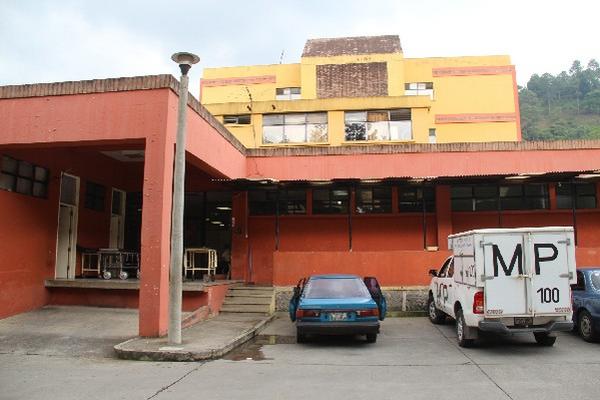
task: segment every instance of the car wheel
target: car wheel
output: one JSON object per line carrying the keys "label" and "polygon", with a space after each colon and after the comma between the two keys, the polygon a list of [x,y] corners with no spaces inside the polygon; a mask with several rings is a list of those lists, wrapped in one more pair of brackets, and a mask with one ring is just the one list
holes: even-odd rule
{"label": "car wheel", "polygon": [[556,337],[554,336],[550,336],[550,335],[546,333],[536,332],[538,333],[534,333],[534,336],[536,341],[538,345],[542,346],[546,346],[550,347],[553,346],[556,341]]}
{"label": "car wheel", "polygon": [[367,343],[375,343],[377,340],[377,334],[375,333],[368,333],[370,334],[366,334],[366,339]]}
{"label": "car wheel", "polygon": [[125,280],[128,279],[128,275],[129,276],[127,272],[125,271],[120,271],[119,276],[119,277],[121,280]]}
{"label": "car wheel", "polygon": [[112,273],[110,271],[106,270],[102,273],[102,275],[103,279],[108,280],[110,280],[112,276]]}
{"label": "car wheel", "polygon": [[464,334],[465,328],[466,330],[466,325],[462,309],[459,309],[456,314],[456,330],[458,345],[465,348],[473,346],[474,340],[472,339],[465,339]]}
{"label": "car wheel", "polygon": [[578,320],[578,329],[580,334],[585,341],[590,342],[597,341],[598,335],[594,328],[593,321],[590,313],[583,309],[580,313]]}
{"label": "car wheel", "polygon": [[428,316],[430,320],[433,324],[440,324],[444,322],[446,315],[440,310],[436,307],[433,297],[430,297],[428,301]]}

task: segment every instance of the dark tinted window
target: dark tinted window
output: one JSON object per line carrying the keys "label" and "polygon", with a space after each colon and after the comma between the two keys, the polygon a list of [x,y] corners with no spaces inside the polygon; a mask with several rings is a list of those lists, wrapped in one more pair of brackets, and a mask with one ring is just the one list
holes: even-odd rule
{"label": "dark tinted window", "polygon": [[399,187],[399,212],[423,212],[423,202],[425,202],[425,212],[435,212],[435,191],[434,187]]}
{"label": "dark tinted window", "polygon": [[249,210],[250,215],[274,215],[276,211],[276,202],[277,194],[275,190],[253,190],[248,192],[248,196]]}
{"label": "dark tinted window", "polygon": [[349,205],[349,191],[346,189],[313,189],[313,214],[341,214],[348,213]]}
{"label": "dark tinted window", "polygon": [[371,297],[363,281],[357,278],[337,279],[329,278],[331,279],[313,279],[309,281],[304,292],[304,297],[309,298],[336,299],[354,297]]}
{"label": "dark tinted window", "polygon": [[356,213],[391,213],[391,204],[392,192],[390,187],[381,186],[379,187],[361,187],[356,190]]}
{"label": "dark tinted window", "polygon": [[574,196],[575,198],[575,208],[580,209],[589,209],[596,208],[596,187],[595,183],[579,183],[561,182],[556,185],[557,201],[557,208],[566,209],[572,208],[572,202]]}

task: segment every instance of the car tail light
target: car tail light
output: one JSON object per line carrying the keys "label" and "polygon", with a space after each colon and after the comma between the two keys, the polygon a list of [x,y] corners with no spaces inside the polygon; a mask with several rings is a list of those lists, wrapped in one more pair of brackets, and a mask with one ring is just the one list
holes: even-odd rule
{"label": "car tail light", "polygon": [[364,317],[378,317],[379,315],[379,310],[376,308],[372,308],[374,309],[370,309],[360,310],[356,311],[357,316]]}
{"label": "car tail light", "polygon": [[320,316],[320,312],[319,310],[301,309],[297,309],[296,313],[296,317],[297,319],[302,318],[315,318]]}
{"label": "car tail light", "polygon": [[476,314],[483,314],[484,312],[484,292],[480,291],[474,294],[473,307],[473,313]]}

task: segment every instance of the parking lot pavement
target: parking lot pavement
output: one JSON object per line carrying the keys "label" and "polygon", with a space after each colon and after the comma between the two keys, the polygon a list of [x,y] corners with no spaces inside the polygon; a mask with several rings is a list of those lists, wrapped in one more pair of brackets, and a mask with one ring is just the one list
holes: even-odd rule
{"label": "parking lot pavement", "polygon": [[478,348],[462,349],[456,345],[453,323],[435,327],[425,318],[388,318],[382,324],[382,331],[376,344],[366,344],[363,338],[319,338],[304,344],[296,344],[294,327],[285,314],[280,314],[257,338],[220,360],[203,363],[158,363],[125,361],[103,358],[76,358],[67,354],[58,356],[15,354],[0,354],[0,399],[44,399],[49,398],[72,399],[185,399],[199,397],[210,399],[373,399],[455,399],[476,398],[495,399],[597,399],[600,373],[600,344],[591,344],[570,333],[562,334],[553,348],[538,347],[532,337],[486,340]]}

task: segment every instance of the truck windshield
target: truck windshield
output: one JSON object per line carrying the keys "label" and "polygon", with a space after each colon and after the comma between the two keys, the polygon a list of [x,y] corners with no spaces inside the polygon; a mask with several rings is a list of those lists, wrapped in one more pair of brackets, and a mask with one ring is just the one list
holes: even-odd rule
{"label": "truck windshield", "polygon": [[307,298],[336,299],[354,297],[371,297],[363,281],[355,278],[351,278],[349,279],[318,279],[310,280],[306,287],[304,297]]}

